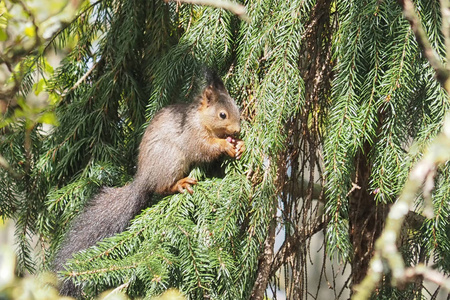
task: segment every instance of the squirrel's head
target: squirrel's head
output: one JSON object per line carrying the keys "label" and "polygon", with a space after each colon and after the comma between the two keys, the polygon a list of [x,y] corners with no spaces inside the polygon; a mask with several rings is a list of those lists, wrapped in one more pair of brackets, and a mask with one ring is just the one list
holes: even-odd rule
{"label": "squirrel's head", "polygon": [[208,85],[203,91],[201,95],[199,112],[200,110],[201,123],[210,133],[220,138],[225,138],[229,136],[237,136],[240,131],[240,112],[234,100],[229,95],[221,80]]}

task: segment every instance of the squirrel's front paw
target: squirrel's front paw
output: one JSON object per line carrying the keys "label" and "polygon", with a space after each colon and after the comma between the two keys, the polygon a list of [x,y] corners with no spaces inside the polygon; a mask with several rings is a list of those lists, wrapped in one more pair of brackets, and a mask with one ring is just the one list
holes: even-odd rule
{"label": "squirrel's front paw", "polygon": [[235,145],[236,151],[236,156],[235,154],[236,159],[240,159],[242,155],[245,150],[246,149],[245,144],[243,140],[237,140]]}
{"label": "squirrel's front paw", "polygon": [[244,141],[232,138],[233,137],[227,137],[226,141],[232,146],[232,148],[229,152],[227,148],[227,151],[228,155],[237,159],[240,159],[242,155],[242,154],[245,150],[245,145]]}
{"label": "squirrel's front paw", "polygon": [[229,156],[234,158],[235,156],[236,158],[236,153],[235,144],[233,143],[234,139],[230,137],[228,137],[224,140],[219,140],[222,142],[222,146],[221,147],[223,152],[227,154]]}

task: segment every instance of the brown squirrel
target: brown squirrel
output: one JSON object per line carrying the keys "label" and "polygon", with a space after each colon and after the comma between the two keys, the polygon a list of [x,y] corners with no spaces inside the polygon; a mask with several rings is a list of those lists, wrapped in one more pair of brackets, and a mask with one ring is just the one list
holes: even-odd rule
{"label": "brown squirrel", "polygon": [[[101,192],[93,198],[84,210],[73,222],[53,263],[53,270],[62,271],[67,260],[75,253],[91,246],[102,239],[124,231],[129,225],[130,221],[146,207],[153,193],[164,195],[187,191],[193,193],[192,186],[198,182],[194,179],[186,176],[194,164],[204,162],[209,162],[216,159],[223,154],[239,159],[244,151],[244,142],[236,138],[240,130],[240,113],[234,101],[229,95],[222,81],[215,73],[207,71],[207,85],[199,96],[190,104],[178,104],[169,106],[162,109],[156,114],[147,127],[140,144],[136,175],[131,183],[123,187],[117,188],[103,188]],[[69,280],[64,282],[60,290],[60,294],[79,297],[82,290]]]}

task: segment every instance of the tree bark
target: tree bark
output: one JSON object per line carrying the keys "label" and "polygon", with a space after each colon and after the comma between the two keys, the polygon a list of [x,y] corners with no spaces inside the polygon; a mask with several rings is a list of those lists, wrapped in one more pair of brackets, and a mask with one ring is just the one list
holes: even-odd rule
{"label": "tree bark", "polygon": [[260,258],[258,267],[258,271],[256,280],[253,287],[250,299],[255,300],[263,300],[268,282],[270,278],[271,267],[274,255],[275,234],[276,224],[277,224],[275,215],[269,225],[268,235],[264,244],[264,251]]}
{"label": "tree bark", "polygon": [[371,169],[371,164],[367,158],[367,153],[370,153],[370,147],[367,142],[364,147],[364,151],[361,151],[357,156],[355,164],[357,168],[354,181],[354,187],[349,196],[349,222],[350,238],[353,248],[353,256],[351,261],[352,275],[352,287],[360,283],[366,275],[369,268],[369,264],[374,252],[375,242],[380,235],[382,231],[388,211],[388,206],[382,203],[377,203],[374,197],[374,194],[369,192],[369,184]]}

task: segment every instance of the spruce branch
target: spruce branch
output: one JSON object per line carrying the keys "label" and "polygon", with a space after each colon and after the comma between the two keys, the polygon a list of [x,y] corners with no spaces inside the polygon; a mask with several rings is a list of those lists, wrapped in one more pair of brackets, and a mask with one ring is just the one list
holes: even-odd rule
{"label": "spruce branch", "polygon": [[[122,246],[128,241],[132,239],[137,237],[139,235],[146,229],[148,228],[144,227],[135,233],[121,240],[117,243],[108,248],[101,252],[97,255],[93,256],[87,260],[90,262],[93,261],[103,256],[107,256],[108,255],[116,249]],[[82,262],[80,261],[76,261],[77,263]]]}

